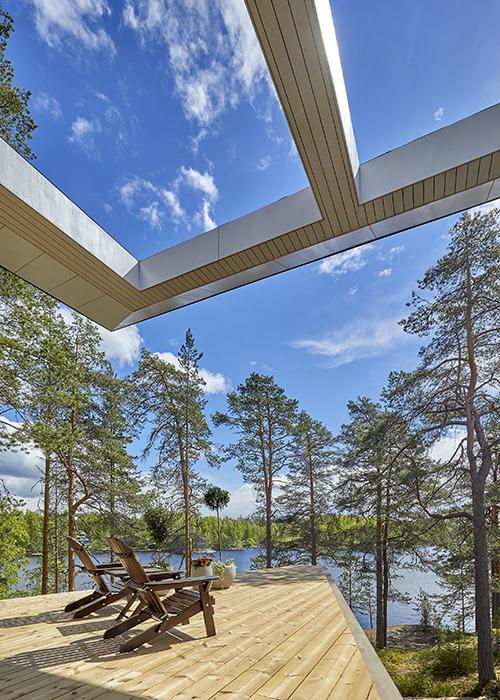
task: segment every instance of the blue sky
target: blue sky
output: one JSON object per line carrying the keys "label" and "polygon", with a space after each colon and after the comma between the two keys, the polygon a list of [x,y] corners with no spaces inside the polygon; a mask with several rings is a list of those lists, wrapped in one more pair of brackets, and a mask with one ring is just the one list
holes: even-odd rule
{"label": "blue sky", "polygon": [[[128,0],[114,2],[103,0],[3,0],[17,27],[8,49],[18,84],[33,90],[32,110],[39,126],[33,141],[37,167],[137,257],[149,255],[308,185],[241,0]],[[194,331],[208,379],[209,412],[225,407],[225,389],[236,386],[253,370],[273,373],[277,381],[311,413],[335,431],[346,417],[346,402],[360,394],[377,398],[390,370],[413,366],[419,341],[404,336],[397,324],[417,280],[445,249],[447,230],[456,218],[451,217],[168,314],[113,335],[103,332],[103,345],[120,373],[133,370],[141,344],[155,352],[176,353],[188,326]],[[496,0],[404,3],[388,0],[373,3],[331,0],[361,161],[500,101],[499,4]],[[249,494],[230,465],[209,476],[234,492],[232,512],[251,510]],[[32,469],[24,457],[9,461],[7,485],[22,496],[30,496]],[[229,436],[219,431],[214,434],[220,442]]]}

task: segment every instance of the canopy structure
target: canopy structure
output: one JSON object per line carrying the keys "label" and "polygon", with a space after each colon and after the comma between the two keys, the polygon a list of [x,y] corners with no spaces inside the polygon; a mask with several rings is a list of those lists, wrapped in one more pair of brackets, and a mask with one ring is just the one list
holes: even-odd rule
{"label": "canopy structure", "polygon": [[143,260],[135,258],[21,156],[0,139],[0,264],[108,329],[116,329],[363,244],[460,211],[500,197],[500,103],[364,163],[359,162],[329,0],[246,0],[247,7],[310,184],[307,188]]}

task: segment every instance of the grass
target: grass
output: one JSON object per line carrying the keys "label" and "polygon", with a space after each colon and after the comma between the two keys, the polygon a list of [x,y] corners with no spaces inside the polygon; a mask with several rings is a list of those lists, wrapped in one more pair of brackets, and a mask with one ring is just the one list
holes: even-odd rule
{"label": "grass", "polygon": [[[412,696],[432,698],[456,696],[476,697],[485,694],[478,691],[477,685],[476,662],[477,655],[475,638],[472,634],[462,637],[447,634],[441,637],[436,645],[423,649],[409,651],[391,649],[378,651],[379,656],[393,679],[399,690],[404,697]],[[500,697],[497,690],[492,689],[487,697],[496,698]]]}

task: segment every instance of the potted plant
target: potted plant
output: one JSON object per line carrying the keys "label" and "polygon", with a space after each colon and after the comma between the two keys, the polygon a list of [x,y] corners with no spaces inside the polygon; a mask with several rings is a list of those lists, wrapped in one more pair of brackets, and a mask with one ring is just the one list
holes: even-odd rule
{"label": "potted plant", "polygon": [[192,575],[198,577],[205,576],[209,576],[213,575],[213,571],[212,564],[213,560],[209,557],[199,557],[191,561],[192,571]]}
{"label": "potted plant", "polygon": [[222,576],[223,584],[224,588],[229,588],[235,582],[236,576],[236,562],[232,559],[227,559],[225,563],[225,567],[224,572]]}
{"label": "potted plant", "polygon": [[229,559],[225,562],[215,561],[212,565],[214,575],[218,575],[219,579],[213,582],[212,587],[216,589],[225,589],[230,587],[234,583],[236,575],[236,565],[233,559]]}
{"label": "potted plant", "polygon": [[224,562],[220,561],[214,561],[212,565],[213,574],[219,577],[216,581],[213,581],[212,588],[217,589],[221,589],[225,587],[223,583],[223,575],[225,571],[226,566]]}

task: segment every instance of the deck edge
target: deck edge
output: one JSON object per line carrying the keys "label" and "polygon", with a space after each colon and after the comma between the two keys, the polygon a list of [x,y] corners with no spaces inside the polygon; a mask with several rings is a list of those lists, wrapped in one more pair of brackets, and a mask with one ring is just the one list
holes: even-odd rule
{"label": "deck edge", "polygon": [[390,675],[381,661],[369,640],[340,591],[337,586],[330,572],[324,567],[320,567],[329,583],[358,647],[363,658],[373,678],[374,684],[380,696],[384,700],[403,700],[403,696],[400,693]]}

